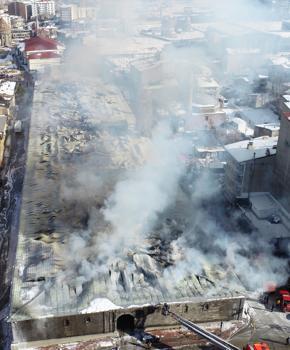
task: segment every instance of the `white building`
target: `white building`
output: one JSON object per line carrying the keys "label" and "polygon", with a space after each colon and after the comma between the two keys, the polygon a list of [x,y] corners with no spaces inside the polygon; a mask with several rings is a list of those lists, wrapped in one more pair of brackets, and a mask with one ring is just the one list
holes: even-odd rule
{"label": "white building", "polygon": [[55,1],[51,0],[42,0],[44,1],[39,0],[37,1],[33,1],[32,6],[32,17],[38,16],[45,16],[50,17],[55,15]]}
{"label": "white building", "polygon": [[60,6],[60,18],[62,22],[71,22],[77,19],[78,19],[78,8],[76,5],[72,4],[70,5],[64,5]]}
{"label": "white building", "polygon": [[[24,42],[18,44],[17,52],[21,61],[25,64],[30,71],[43,70],[46,66],[51,65],[56,65],[60,64],[62,55],[65,48],[63,45],[56,41],[48,38],[40,37],[36,36],[24,41]],[[1,94],[1,87],[0,92]]]}

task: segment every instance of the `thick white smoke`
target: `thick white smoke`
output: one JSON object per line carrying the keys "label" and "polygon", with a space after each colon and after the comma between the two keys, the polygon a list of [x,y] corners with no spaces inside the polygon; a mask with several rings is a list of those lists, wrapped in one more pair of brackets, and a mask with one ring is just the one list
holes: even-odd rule
{"label": "thick white smoke", "polygon": [[[190,152],[191,144],[173,134],[168,124],[160,123],[153,131],[148,160],[144,165],[128,173],[125,179],[118,182],[113,192],[108,198],[101,213],[93,207],[95,198],[103,185],[103,179],[95,175],[94,162],[90,162],[89,166],[77,176],[76,182],[80,187],[71,192],[70,188],[64,188],[64,196],[66,200],[74,200],[74,196],[78,197],[80,203],[89,202],[92,207],[89,213],[89,224],[86,231],[73,233],[69,239],[63,256],[65,272],[59,276],[59,280],[82,285],[114,269],[125,270],[129,274],[134,273],[134,258],[129,262],[128,256],[147,247],[145,242],[154,230],[159,218],[169,207],[174,206],[179,189],[179,182],[186,169],[182,155]],[[241,278],[246,285],[254,289],[262,287],[269,279],[282,283],[286,270],[285,261],[274,258],[268,248],[257,254],[256,250],[260,248],[259,236],[245,236],[236,232],[227,232],[208,214],[207,209],[202,206],[203,201],[215,200],[222,193],[208,173],[196,179],[191,198],[192,211],[187,210],[186,214],[192,226],[183,231],[181,237],[169,238],[175,264],[159,272],[160,284],[172,288],[171,280],[178,282],[192,273],[203,274],[206,265],[222,266],[225,271],[231,270]],[[224,0],[217,2],[207,1],[207,8],[211,9],[219,23],[212,23],[218,28],[226,23],[236,23],[241,20],[253,21],[260,17],[268,18],[270,12],[257,1],[243,0]],[[169,69],[168,75],[173,75],[173,71],[179,79],[179,90],[188,92],[188,81],[180,79],[195,70],[196,76],[202,73],[207,63],[213,59],[207,53],[208,48],[183,51],[176,48],[162,55],[171,62],[186,60],[186,65],[171,64],[175,69]],[[127,28],[126,33],[136,32],[136,9],[132,1],[126,1],[123,5],[121,18],[126,19],[129,12],[132,28]],[[91,64],[81,64],[83,57],[76,56],[81,76],[85,70],[92,77],[99,74],[99,70],[94,70]],[[92,115],[97,112],[89,104],[96,98],[93,93],[88,97],[80,98],[81,104],[86,106]],[[240,36],[234,34],[230,41],[234,47],[240,47]],[[97,54],[92,48],[90,58],[93,62]],[[111,45],[109,37],[105,39],[107,46]],[[233,287],[236,280],[230,280],[229,285]],[[113,9],[109,6],[103,9],[106,12]],[[155,264],[151,269],[157,271]],[[103,225],[104,218],[108,226]],[[142,6],[138,10],[142,14]],[[272,263],[268,263],[270,257]]]}
{"label": "thick white smoke", "polygon": [[160,123],[153,132],[151,148],[148,160],[145,165],[130,175],[127,180],[118,183],[113,194],[108,200],[106,209],[103,212],[106,220],[111,223],[113,229],[112,240],[117,247],[128,246],[139,244],[146,236],[150,231],[156,222],[158,215],[164,211],[168,206],[174,202],[178,185],[179,178],[184,172],[185,164],[182,160],[182,154],[189,151],[190,144],[179,138],[174,138],[171,130],[168,124]]}

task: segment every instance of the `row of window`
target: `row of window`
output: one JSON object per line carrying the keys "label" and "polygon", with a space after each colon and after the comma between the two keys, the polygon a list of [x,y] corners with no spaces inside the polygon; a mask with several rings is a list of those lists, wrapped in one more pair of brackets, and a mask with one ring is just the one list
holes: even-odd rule
{"label": "row of window", "polygon": [[[69,327],[70,325],[70,321],[68,319],[64,319],[63,321],[63,325],[66,327]],[[84,323],[86,324],[91,323],[91,318],[92,317],[88,316],[84,318]]]}

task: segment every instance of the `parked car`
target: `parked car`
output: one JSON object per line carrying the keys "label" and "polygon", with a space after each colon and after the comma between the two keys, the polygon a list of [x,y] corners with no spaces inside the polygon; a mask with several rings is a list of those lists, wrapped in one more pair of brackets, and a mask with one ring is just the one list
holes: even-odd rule
{"label": "parked car", "polygon": [[14,132],[17,133],[21,133],[23,130],[22,125],[22,121],[18,120],[14,123]]}
{"label": "parked car", "polygon": [[269,222],[273,224],[277,224],[281,223],[281,219],[279,215],[271,215],[268,219]]}

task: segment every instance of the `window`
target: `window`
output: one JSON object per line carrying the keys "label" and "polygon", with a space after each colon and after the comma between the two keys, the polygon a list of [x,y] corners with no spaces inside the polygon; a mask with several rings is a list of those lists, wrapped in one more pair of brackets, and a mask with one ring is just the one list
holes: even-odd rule
{"label": "window", "polygon": [[86,324],[91,323],[91,318],[89,316],[85,318],[85,322]]}

